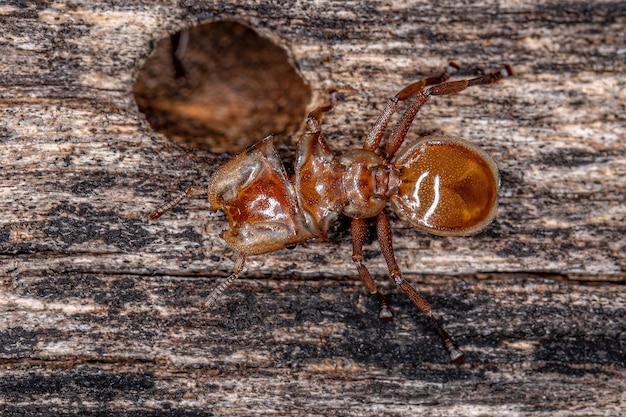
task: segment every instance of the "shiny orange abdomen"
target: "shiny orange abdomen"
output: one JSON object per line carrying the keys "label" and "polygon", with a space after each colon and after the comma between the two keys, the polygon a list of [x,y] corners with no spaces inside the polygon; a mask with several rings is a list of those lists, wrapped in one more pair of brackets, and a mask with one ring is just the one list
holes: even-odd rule
{"label": "shiny orange abdomen", "polygon": [[399,170],[400,183],[397,194],[390,196],[392,208],[402,220],[417,228],[436,235],[469,235],[480,232],[494,219],[497,208],[497,194],[500,182],[496,165],[490,156],[476,146],[465,140],[450,136],[438,135],[424,138],[410,145],[399,154],[392,164]]}

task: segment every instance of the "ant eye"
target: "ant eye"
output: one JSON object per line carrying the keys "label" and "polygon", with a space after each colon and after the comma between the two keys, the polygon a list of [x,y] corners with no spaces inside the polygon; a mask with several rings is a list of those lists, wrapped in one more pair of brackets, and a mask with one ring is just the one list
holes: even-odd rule
{"label": "ant eye", "polygon": [[400,218],[418,229],[437,235],[469,235],[481,232],[493,219],[496,212],[499,179],[496,165],[490,156],[470,142],[451,136],[429,136],[414,143],[398,155],[394,164],[401,172],[398,193],[390,198],[393,209]]}

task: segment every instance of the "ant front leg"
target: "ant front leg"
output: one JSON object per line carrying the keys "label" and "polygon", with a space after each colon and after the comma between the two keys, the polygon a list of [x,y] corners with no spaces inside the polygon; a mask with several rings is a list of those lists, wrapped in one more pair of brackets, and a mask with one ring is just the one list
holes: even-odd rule
{"label": "ant front leg", "polygon": [[368,270],[363,263],[363,252],[362,248],[366,233],[366,227],[365,220],[354,218],[351,223],[351,229],[353,249],[352,259],[358,271],[360,277],[370,293],[376,297],[379,304],[379,319],[383,322],[387,322],[391,321],[393,317],[385,296],[377,290],[376,284]]}
{"label": "ant front leg", "polygon": [[452,338],[432,314],[432,308],[428,301],[403,278],[399,267],[396,261],[392,245],[392,233],[390,224],[387,215],[382,211],[378,216],[376,221],[377,237],[384,257],[387,263],[390,274],[390,278],[406,293],[416,307],[417,307],[431,319],[432,324],[440,335],[444,347],[450,356],[452,363],[461,363],[464,359],[464,355]]}
{"label": "ant front leg", "polygon": [[335,104],[337,92],[334,89],[329,92],[330,97],[330,101],[328,105],[320,106],[316,108],[310,112],[307,118],[307,124],[306,133],[319,133],[320,131],[321,120],[324,113],[331,111]]}

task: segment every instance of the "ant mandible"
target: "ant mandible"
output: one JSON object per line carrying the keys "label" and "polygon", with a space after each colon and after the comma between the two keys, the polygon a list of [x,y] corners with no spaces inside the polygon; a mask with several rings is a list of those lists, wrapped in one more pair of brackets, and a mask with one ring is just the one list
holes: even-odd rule
{"label": "ant mandible", "polygon": [[[211,306],[226,288],[243,272],[246,256],[268,253],[314,239],[328,241],[327,231],[341,213],[350,217],[353,252],[352,259],[364,284],[379,303],[379,320],[387,322],[393,319],[387,300],[377,287],[363,261],[363,245],[366,235],[366,219],[375,218],[377,238],[391,278],[408,296],[417,308],[427,315],[440,336],[452,362],[459,363],[464,360],[464,354],[434,316],[427,300],[403,278],[393,252],[391,227],[385,209],[388,201],[399,219],[416,228],[435,235],[462,236],[478,233],[492,221],[496,212],[499,178],[496,164],[490,156],[473,144],[460,138],[444,135],[427,136],[411,142],[397,154],[418,111],[431,96],[454,94],[472,86],[494,83],[513,74],[511,67],[506,64],[501,70],[472,79],[446,82],[459,69],[452,61],[441,75],[420,80],[407,86],[391,99],[366,137],[362,148],[348,151],[338,157],[333,155],[320,130],[321,117],[333,104],[317,108],[308,115],[306,133],[299,139],[294,178],[288,177],[274,147],[273,134],[231,158],[211,176],[207,187],[191,186],[177,198],[149,215],[150,220],[157,219],[188,196],[208,195],[211,210],[224,210],[231,225],[221,236],[236,253],[234,272],[212,291],[202,306],[203,310]],[[389,122],[399,102],[414,98],[392,129],[381,155],[378,150]]]}

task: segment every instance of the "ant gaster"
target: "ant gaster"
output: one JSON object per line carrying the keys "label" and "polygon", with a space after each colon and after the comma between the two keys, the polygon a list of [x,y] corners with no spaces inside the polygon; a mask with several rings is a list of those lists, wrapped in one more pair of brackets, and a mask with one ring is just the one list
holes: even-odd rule
{"label": "ant gaster", "polygon": [[[468,141],[448,135],[432,135],[410,142],[398,153],[410,126],[418,111],[431,96],[454,94],[472,86],[494,83],[512,74],[512,68],[507,65],[499,71],[468,80],[446,82],[458,69],[458,64],[450,63],[441,75],[420,80],[404,88],[390,100],[366,137],[362,148],[348,151],[338,157],[332,153],[320,130],[321,116],[331,109],[331,105],[320,107],[309,113],[306,130],[298,145],[294,179],[288,177],[273,145],[272,135],[231,158],[211,176],[207,187],[191,186],[177,198],[148,216],[153,221],[189,196],[207,195],[211,210],[224,210],[231,226],[221,236],[236,253],[234,272],[209,295],[201,309],[207,309],[243,271],[246,256],[271,252],[314,239],[328,240],[327,232],[332,222],[341,214],[351,217],[352,259],[365,286],[378,299],[380,320],[387,323],[392,317],[387,300],[377,287],[363,261],[363,244],[366,237],[366,219],[375,218],[377,237],[392,280],[404,291],[415,305],[430,318],[453,362],[458,363],[464,361],[464,354],[434,316],[427,300],[403,278],[392,249],[392,230],[385,210],[388,201],[399,219],[416,228],[435,235],[464,236],[481,232],[493,219],[496,212],[499,178],[496,164],[489,155]],[[388,124],[399,102],[414,98],[393,128],[381,153],[379,147]]]}

